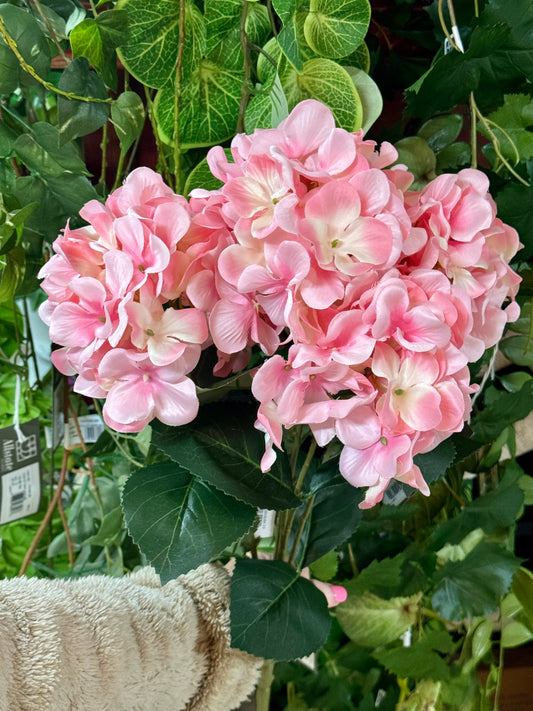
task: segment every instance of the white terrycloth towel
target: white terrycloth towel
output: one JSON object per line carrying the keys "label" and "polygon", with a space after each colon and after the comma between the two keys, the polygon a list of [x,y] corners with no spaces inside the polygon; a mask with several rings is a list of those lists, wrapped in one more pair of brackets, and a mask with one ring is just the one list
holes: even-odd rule
{"label": "white terrycloth towel", "polygon": [[258,679],[261,661],[229,646],[229,578],[222,566],[206,565],[162,586],[153,569],[147,568],[124,578],[97,576],[69,580],[17,579],[0,581],[0,711],[229,711],[236,708],[252,691]]}

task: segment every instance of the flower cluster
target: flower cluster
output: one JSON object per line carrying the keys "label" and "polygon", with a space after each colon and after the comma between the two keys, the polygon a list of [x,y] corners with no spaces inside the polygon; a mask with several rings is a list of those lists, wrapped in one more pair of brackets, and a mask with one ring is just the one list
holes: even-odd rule
{"label": "flower cluster", "polygon": [[191,379],[187,377],[204,347],[214,344],[219,354],[215,374],[223,376],[246,367],[254,344],[268,357],[253,376],[252,391],[259,403],[256,427],[265,433],[264,471],[272,465],[286,428],[307,424],[321,447],[336,437],[342,444],[340,471],[353,485],[368,487],[364,507],[378,502],[392,477],[429,492],[413,457],[430,449],[462,427],[470,411],[470,395],[473,391],[467,365],[500,339],[505,323],[518,317],[515,295],[520,280],[507,264],[520,246],[516,232],[498,220],[485,175],[473,169],[437,177],[423,191],[409,191],[413,176],[402,166],[388,167],[398,158],[394,149],[335,127],[334,118],[326,107],[312,100],[301,102],[278,128],[234,137],[231,162],[219,146],[207,155],[212,173],[224,183],[219,191],[193,190],[189,202],[171,192],[154,172],[138,168],[104,205],[89,203],[81,213],[91,226],[64,232],[55,243],[56,254],[41,271],[49,300],[40,311],[55,342],[65,347],[54,354],[54,363],[63,372],[78,372],[77,391],[106,399],[105,420],[119,431],[136,431],[154,417],[175,426],[193,420],[198,404]]}

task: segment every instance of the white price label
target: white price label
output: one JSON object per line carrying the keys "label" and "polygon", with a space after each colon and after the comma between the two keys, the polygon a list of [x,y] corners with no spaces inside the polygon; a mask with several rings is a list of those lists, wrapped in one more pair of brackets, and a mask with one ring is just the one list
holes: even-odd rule
{"label": "white price label", "polygon": [[255,533],[255,538],[268,538],[272,537],[274,533],[275,511],[264,509],[258,509],[259,523]]}
{"label": "white price label", "polygon": [[[101,433],[105,430],[105,426],[99,414],[91,414],[78,417],[78,424],[84,443],[92,443],[96,442]],[[69,420],[65,427],[64,438],[64,448],[71,449],[82,445],[79,435],[78,429],[74,420]]]}
{"label": "white price label", "polygon": [[39,508],[41,491],[40,480],[40,470],[37,462],[3,475],[1,479],[1,493],[0,524],[5,524],[20,518],[31,515],[37,512]]}

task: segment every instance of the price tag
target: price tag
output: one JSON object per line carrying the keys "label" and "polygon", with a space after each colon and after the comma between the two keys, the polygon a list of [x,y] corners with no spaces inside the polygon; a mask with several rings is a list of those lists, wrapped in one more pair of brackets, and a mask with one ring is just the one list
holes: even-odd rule
{"label": "price tag", "polygon": [[275,511],[264,509],[258,509],[259,523],[255,533],[255,538],[269,538],[273,536],[274,531]]}
{"label": "price tag", "polygon": [[40,450],[40,433],[38,419],[19,425],[25,439],[19,440],[13,426],[0,429],[0,524],[4,524],[36,513],[39,509],[41,494]]}
{"label": "price tag", "polygon": [[[87,444],[96,442],[98,438],[105,428],[104,424],[99,414],[91,414],[78,417],[78,423],[81,434],[83,438],[83,442]],[[65,426],[64,437],[64,447],[68,449],[72,449],[81,445],[82,443],[79,436],[75,421],[71,418]]]}

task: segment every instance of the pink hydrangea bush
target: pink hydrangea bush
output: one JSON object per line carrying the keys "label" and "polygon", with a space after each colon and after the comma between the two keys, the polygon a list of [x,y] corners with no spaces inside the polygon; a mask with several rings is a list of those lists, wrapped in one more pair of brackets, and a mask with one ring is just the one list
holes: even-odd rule
{"label": "pink hydrangea bush", "polygon": [[268,470],[282,445],[284,428],[307,424],[321,447],[337,438],[342,444],[340,471],[353,485],[368,487],[363,507],[375,505],[393,477],[428,493],[428,487],[413,459],[461,429],[470,412],[472,391],[467,365],[500,340],[505,324],[519,316],[515,298],[520,280],[508,263],[520,246],[516,231],[499,221],[484,173],[469,169],[436,178],[421,191],[411,191],[412,175],[402,166],[388,167],[398,158],[394,148],[336,128],[331,112],[319,102],[302,101],[279,127],[233,138],[231,162],[219,146],[207,154],[212,173],[224,183],[220,190],[192,190],[189,201],[171,191],[157,174],[145,168],[136,169],[105,203],[89,202],[81,213],[90,225],[76,230],[66,229],[54,244],[55,254],[40,272],[49,300],[40,308],[53,340],[64,348],[54,352],[54,363],[62,373],[77,374],[76,391],[106,400],[103,413],[107,423],[121,432],[139,431],[154,417],[174,426],[192,421],[199,404],[190,374],[204,348],[214,344],[219,355],[214,373],[222,377],[247,367],[252,347],[258,346],[266,356],[263,365],[254,373],[252,391],[259,403],[256,427],[265,433],[266,449],[261,468]]}

